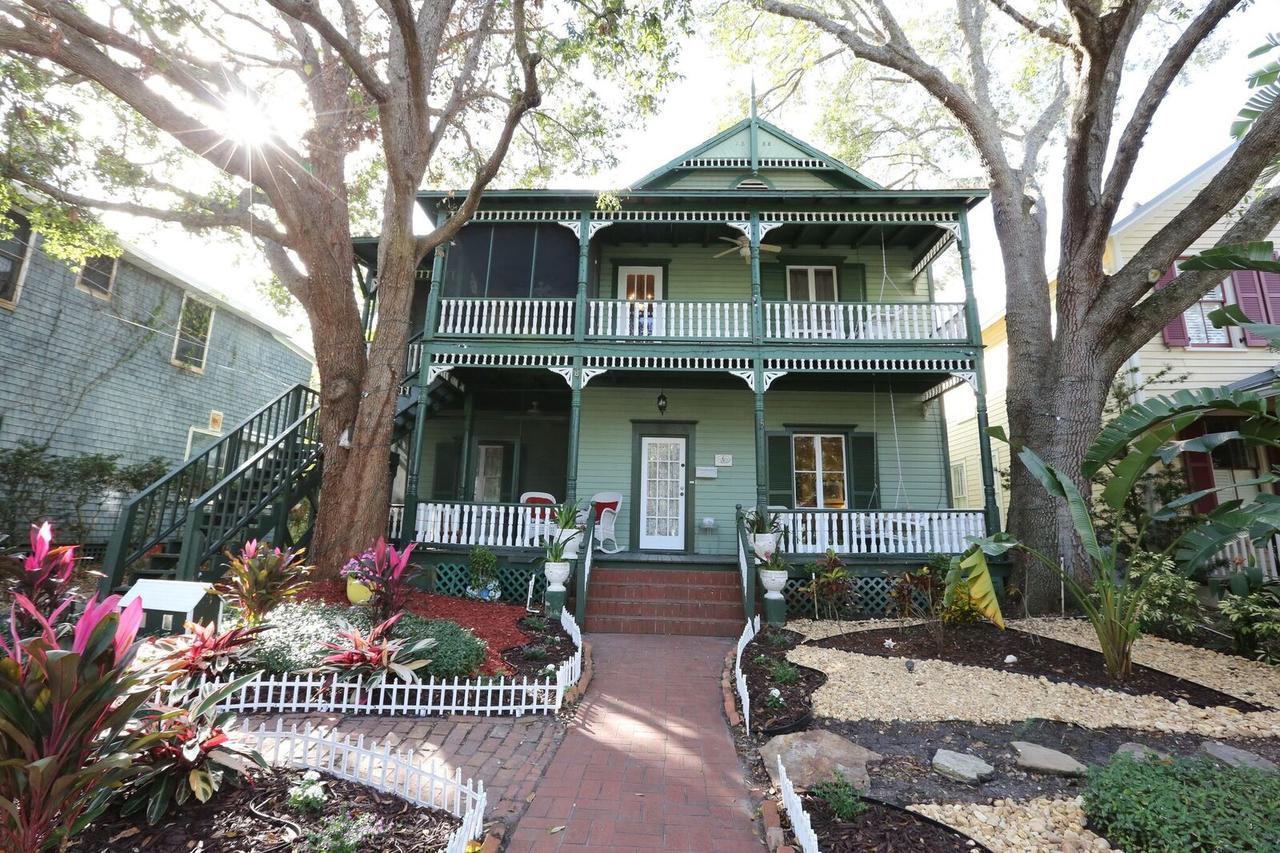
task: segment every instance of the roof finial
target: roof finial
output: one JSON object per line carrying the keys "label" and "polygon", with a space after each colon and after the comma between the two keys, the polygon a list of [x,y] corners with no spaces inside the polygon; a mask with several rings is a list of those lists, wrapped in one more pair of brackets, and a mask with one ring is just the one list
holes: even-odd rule
{"label": "roof finial", "polygon": [[749,139],[751,170],[753,175],[758,175],[758,164],[759,160],[758,147],[758,127],[756,105],[756,95],[754,75],[754,68],[752,68],[750,79]]}

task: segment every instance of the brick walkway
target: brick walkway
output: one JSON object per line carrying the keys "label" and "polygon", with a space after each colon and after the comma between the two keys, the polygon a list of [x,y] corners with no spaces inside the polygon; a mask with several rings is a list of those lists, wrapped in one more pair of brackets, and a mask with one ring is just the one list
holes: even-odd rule
{"label": "brick walkway", "polygon": [[486,824],[502,821],[510,825],[526,807],[564,732],[564,725],[554,717],[492,718],[457,715],[443,718],[383,717],[360,715],[287,714],[267,717],[247,717],[245,722],[254,728],[261,722],[273,728],[278,717],[286,727],[296,722],[300,729],[307,721],[317,728],[334,729],[343,734],[364,735],[367,741],[388,742],[424,758],[439,760],[452,771],[460,766],[464,778],[483,779],[488,795]]}
{"label": "brick walkway", "polygon": [[619,852],[636,850],[757,851],[764,848],[755,831],[750,798],[729,729],[722,716],[722,696],[719,681],[728,642],[714,638],[591,634],[595,673],[574,725],[562,742],[508,844],[509,853],[594,850]]}

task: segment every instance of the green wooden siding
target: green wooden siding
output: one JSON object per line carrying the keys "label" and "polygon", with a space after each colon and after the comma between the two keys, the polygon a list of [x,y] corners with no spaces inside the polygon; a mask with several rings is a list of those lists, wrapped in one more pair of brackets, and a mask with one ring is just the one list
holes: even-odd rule
{"label": "green wooden siding", "polygon": [[[732,246],[714,237],[708,246],[657,244],[602,245],[595,287],[589,293],[593,298],[616,298],[616,268],[619,262],[638,262],[648,259],[655,265],[665,265],[664,299],[679,301],[746,301],[750,299],[749,267],[736,255],[728,255],[717,259],[712,256]],[[854,249],[802,244],[794,248],[787,246],[777,257],[765,252],[761,267],[763,296],[768,300],[786,300],[785,269],[788,264],[803,265],[829,264],[837,267],[841,301],[898,302],[928,302],[928,294],[923,279],[914,282],[910,273],[911,257],[904,249],[887,249],[883,262],[879,246],[864,246]]]}
{"label": "green wooden siding", "polygon": [[514,501],[522,491],[546,491],[563,500],[565,493],[567,450],[566,423],[563,419],[546,416],[539,418],[514,418],[491,412],[475,412],[466,474],[461,471],[463,432],[463,420],[460,414],[448,413],[430,416],[427,425],[421,471],[422,499],[455,500],[473,488],[477,456],[476,447],[479,443],[509,443],[511,450],[506,461],[511,468],[512,480],[504,489]]}

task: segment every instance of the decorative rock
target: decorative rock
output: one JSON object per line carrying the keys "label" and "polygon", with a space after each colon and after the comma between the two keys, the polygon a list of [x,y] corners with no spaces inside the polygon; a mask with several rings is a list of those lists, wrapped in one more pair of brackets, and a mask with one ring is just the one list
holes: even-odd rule
{"label": "decorative rock", "polygon": [[822,730],[813,730],[776,736],[760,747],[760,755],[774,785],[778,785],[777,762],[780,755],[788,777],[797,789],[807,789],[818,783],[829,781],[836,772],[842,774],[858,789],[865,790],[871,787],[866,765],[881,761],[880,755],[834,733]]}
{"label": "decorative rock", "polygon": [[1011,665],[1017,663],[1018,659],[1015,655],[1010,654],[1005,657],[1004,663]]}
{"label": "decorative rock", "polygon": [[1153,759],[1168,760],[1171,756],[1167,753],[1137,742],[1126,742],[1116,749],[1114,755],[1127,755],[1136,761],[1143,762]]}
{"label": "decorative rock", "polygon": [[1066,776],[1081,776],[1086,773],[1087,767],[1064,753],[1033,743],[1021,741],[1015,741],[1010,744],[1015,750],[1017,757],[1016,763],[1020,767],[1034,772]]}
{"label": "decorative rock", "polygon": [[1275,763],[1254,753],[1217,741],[1209,741],[1201,744],[1201,750],[1210,756],[1231,767],[1239,767],[1243,766],[1266,771],[1274,772],[1280,769]]}
{"label": "decorative rock", "polygon": [[994,776],[995,768],[978,757],[971,754],[939,749],[932,759],[932,767],[942,775],[954,780],[972,784],[977,784]]}

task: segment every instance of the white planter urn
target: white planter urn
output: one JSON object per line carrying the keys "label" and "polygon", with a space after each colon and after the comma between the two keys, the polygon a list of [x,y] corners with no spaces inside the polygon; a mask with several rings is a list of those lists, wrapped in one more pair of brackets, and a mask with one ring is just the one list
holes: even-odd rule
{"label": "white planter urn", "polygon": [[544,573],[548,583],[547,592],[565,592],[564,582],[569,578],[571,571],[571,564],[567,561],[546,561],[544,565]]}
{"label": "white planter urn", "polygon": [[582,538],[581,532],[575,528],[557,528],[558,541],[562,543],[563,549],[562,553],[566,560],[573,560],[578,557],[579,549],[579,544]]}
{"label": "white planter urn", "polygon": [[788,579],[788,572],[784,570],[772,570],[762,568],[758,570],[761,582],[766,591],[763,598],[777,600],[783,598],[782,592]]}
{"label": "white planter urn", "polygon": [[778,534],[774,533],[768,533],[762,534],[756,533],[749,536],[753,551],[756,557],[762,561],[767,561],[777,548]]}

